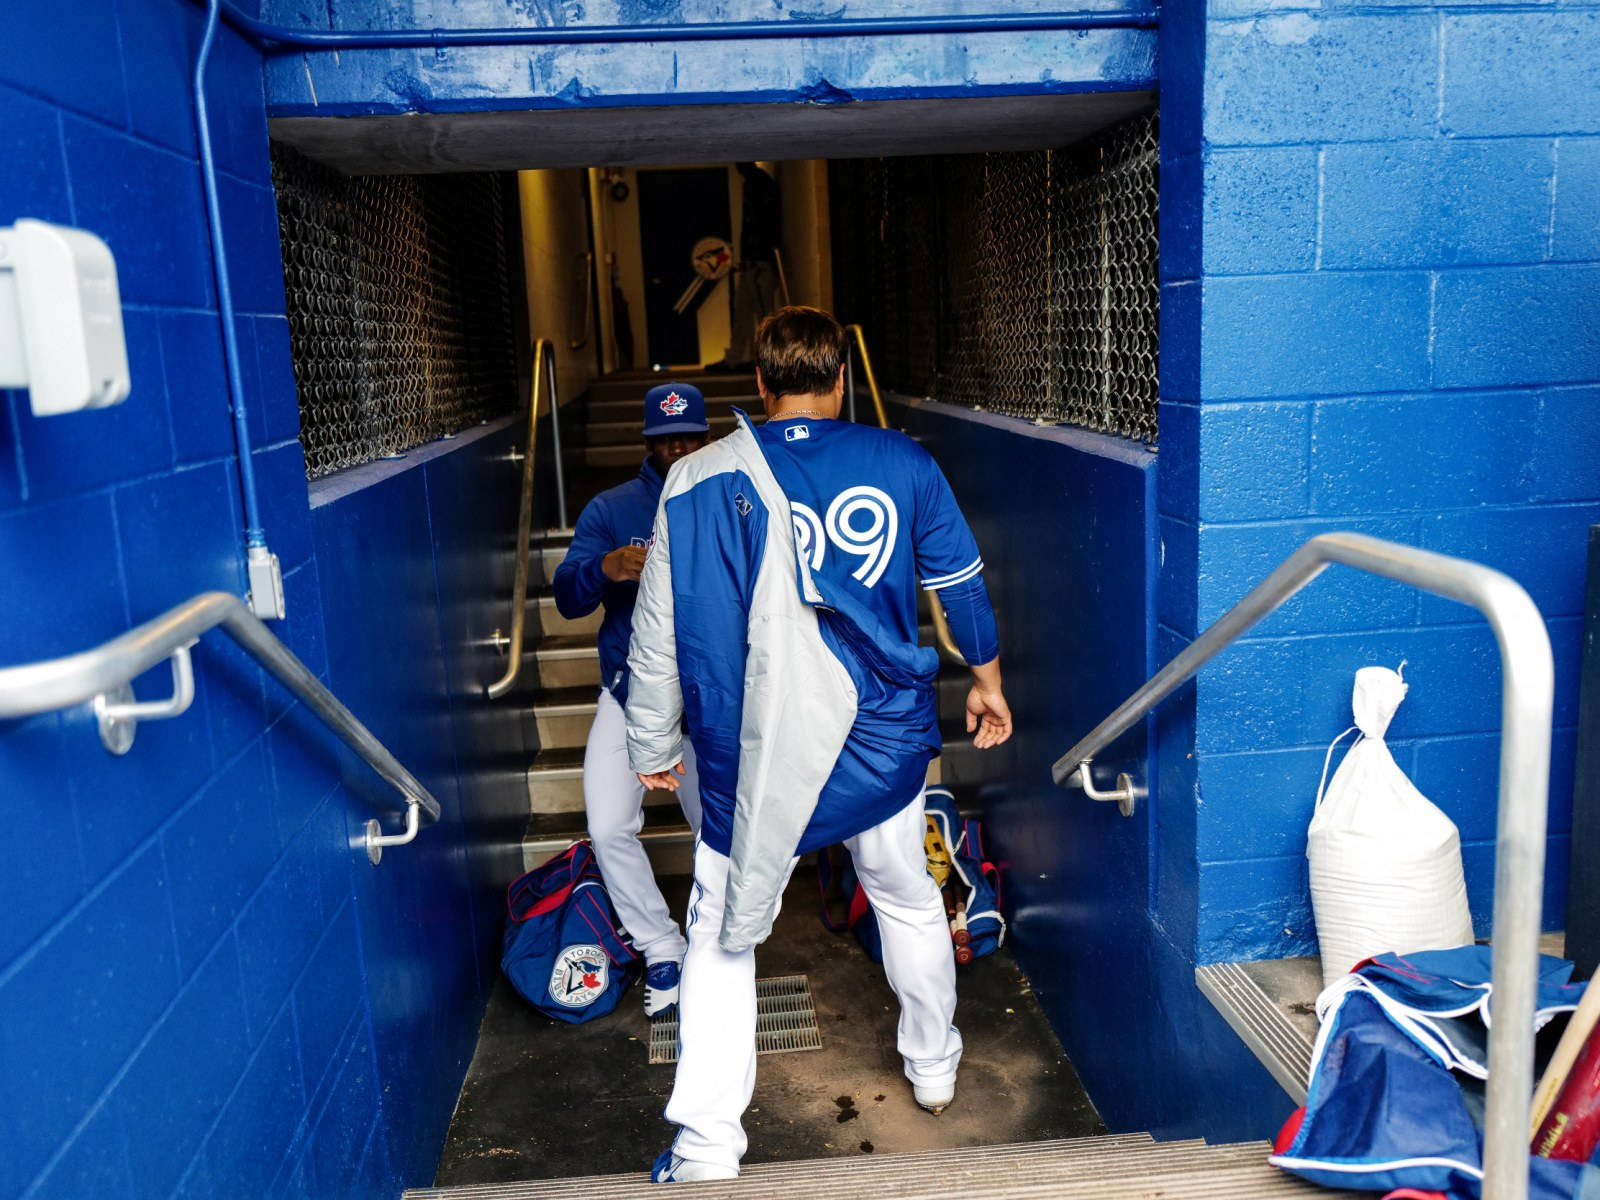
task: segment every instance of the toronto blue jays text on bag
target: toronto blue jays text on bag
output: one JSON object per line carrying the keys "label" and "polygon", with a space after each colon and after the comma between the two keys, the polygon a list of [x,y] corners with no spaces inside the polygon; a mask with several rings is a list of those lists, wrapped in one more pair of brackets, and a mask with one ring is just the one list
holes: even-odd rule
{"label": "toronto blue jays text on bag", "polygon": [[515,880],[508,890],[502,969],[517,991],[538,1010],[563,1021],[578,1023],[612,1012],[639,971],[640,958],[617,929],[615,917],[590,845],[580,841],[556,858]]}

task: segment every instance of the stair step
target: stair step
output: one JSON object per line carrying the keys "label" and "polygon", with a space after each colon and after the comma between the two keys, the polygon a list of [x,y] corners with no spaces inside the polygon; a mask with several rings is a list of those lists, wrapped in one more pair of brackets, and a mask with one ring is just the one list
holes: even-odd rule
{"label": "stair step", "polygon": [[[693,834],[671,792],[662,792],[647,795],[643,827],[638,836],[657,875],[692,874]],[[575,841],[588,836],[581,802],[576,812],[536,812],[531,815],[522,843],[524,870],[531,870],[563,851]]]}
{"label": "stair step", "polygon": [[597,644],[591,635],[549,636],[541,640],[534,650],[540,687],[547,689],[557,688],[586,687],[593,696],[601,683],[601,671]]}
{"label": "stair step", "polygon": [[[952,1193],[979,1194],[1001,1200],[1028,1197],[1108,1197],[1117,1200],[1162,1197],[1234,1198],[1352,1195],[1318,1189],[1269,1166],[1267,1143],[1209,1146],[1199,1142],[1153,1143],[1144,1134],[1127,1137],[1093,1138],[749,1165],[738,1180],[693,1185],[695,1195],[710,1200],[787,1200],[795,1194],[826,1196],[838,1200],[946,1200]],[[645,1173],[406,1191],[407,1200],[564,1200],[575,1192],[625,1200],[656,1195]]]}
{"label": "stair step", "polygon": [[[1318,957],[1290,957],[1279,959],[1209,964],[1195,968],[1196,986],[1295,1103],[1306,1102],[1312,1051],[1319,1030],[1314,1004],[1322,988],[1321,963]],[[1557,931],[1540,934],[1540,953],[1561,957],[1564,950],[1564,933]]]}
{"label": "stair step", "polygon": [[1252,963],[1223,963],[1206,965],[1195,968],[1196,985],[1296,1105],[1306,1102],[1312,1050],[1318,1026],[1312,1002],[1321,986],[1320,961],[1315,958],[1292,958]]}
{"label": "stair step", "polygon": [[[637,432],[643,420],[642,393],[636,397],[606,400],[590,400],[586,411],[589,422],[628,422]],[[732,420],[732,409],[739,408],[759,419],[763,411],[762,401],[752,390],[749,395],[737,394],[705,397],[708,417],[714,419],[720,417]]]}
{"label": "stair step", "polygon": [[532,706],[541,749],[581,748],[585,746],[597,709],[598,689],[592,686],[545,687],[537,695]]}
{"label": "stair step", "polygon": [[582,782],[583,746],[568,748],[543,748],[527,772],[530,811],[535,814],[583,812],[584,806]]}
{"label": "stair step", "polygon": [[587,635],[592,638],[598,633],[604,614],[603,606],[597,606],[590,614],[570,620],[562,615],[556,607],[554,596],[547,592],[541,592],[530,597],[528,601],[529,615],[537,617],[537,628],[529,634],[533,637],[566,636]]}
{"label": "stair step", "polygon": [[[582,771],[585,747],[581,744],[576,746],[542,749],[527,773],[530,811],[535,814],[581,814],[584,810]],[[675,794],[664,790],[652,790],[646,794],[644,803],[647,808],[665,805],[676,806]]]}
{"label": "stair step", "polygon": [[[646,448],[639,418],[636,413],[632,419],[626,420],[596,419],[592,414],[587,429],[587,445],[591,447],[618,445],[626,445],[636,448],[642,456]],[[736,419],[732,414],[722,415],[713,410],[707,413],[712,438],[723,436],[735,427]]]}
{"label": "stair step", "polygon": [[708,400],[726,396],[756,396],[754,373],[708,373],[696,368],[680,373],[656,372],[639,372],[608,376],[590,383],[586,394],[591,404],[597,402],[625,401],[634,405],[635,411],[639,410],[645,392],[661,383],[678,382],[693,384]]}
{"label": "stair step", "polygon": [[530,547],[529,560],[529,586],[535,588],[549,587],[555,572],[565,557],[568,547],[566,543]]}

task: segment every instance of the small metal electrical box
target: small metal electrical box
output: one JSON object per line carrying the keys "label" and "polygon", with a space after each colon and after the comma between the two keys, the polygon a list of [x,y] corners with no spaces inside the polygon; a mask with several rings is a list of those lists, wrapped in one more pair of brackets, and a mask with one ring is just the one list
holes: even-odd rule
{"label": "small metal electrical box", "polygon": [[28,388],[35,417],[117,405],[129,395],[130,382],[114,257],[104,241],[87,231],[21,218],[14,225],[0,228],[0,387]]}

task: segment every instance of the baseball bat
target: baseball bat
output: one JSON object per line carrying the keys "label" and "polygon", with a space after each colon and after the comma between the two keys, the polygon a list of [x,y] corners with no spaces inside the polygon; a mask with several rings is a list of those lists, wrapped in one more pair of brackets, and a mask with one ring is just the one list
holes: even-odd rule
{"label": "baseball bat", "polygon": [[1600,988],[1592,981],[1584,993],[1577,1010],[1573,1013],[1550,1061],[1534,1092],[1529,1139],[1531,1144],[1536,1137],[1589,1036],[1600,1017]]}

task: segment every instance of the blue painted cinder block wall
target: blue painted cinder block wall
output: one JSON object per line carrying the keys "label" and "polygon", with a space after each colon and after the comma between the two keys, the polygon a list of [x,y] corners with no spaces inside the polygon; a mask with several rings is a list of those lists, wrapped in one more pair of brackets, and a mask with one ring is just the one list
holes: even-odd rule
{"label": "blue painted cinder block wall", "polygon": [[[358,841],[373,798],[393,804],[365,769],[339,761],[320,725],[218,633],[195,647],[196,704],[182,719],[141,725],[131,754],[115,759],[101,749],[88,708],[0,724],[0,884],[7,916],[0,938],[0,1196],[380,1196],[429,1180],[471,1047],[495,955],[511,806],[527,802],[510,764],[528,757],[521,719],[486,711],[472,692],[499,663],[479,646],[496,559],[515,523],[515,483],[488,462],[509,447],[503,430],[388,482],[410,506],[376,513],[382,489],[311,510],[300,446],[258,55],[224,32],[211,67],[211,103],[264,522],[283,564],[290,617],[274,630],[416,769],[445,804],[447,821],[370,868]],[[238,483],[188,83],[200,25],[194,6],[169,0],[27,0],[8,6],[0,86],[0,225],[25,215],[88,228],[108,241],[118,262],[134,392],[115,410],[34,420],[24,392],[0,395],[0,665],[84,650],[208,588],[243,594]],[[161,669],[137,684],[146,699],[170,686]]]}
{"label": "blue painted cinder block wall", "polygon": [[[255,1186],[312,1194],[373,1193],[425,1178],[469,1034],[439,1026],[431,1004],[478,1004],[492,961],[492,845],[507,789],[462,771],[476,742],[516,759],[517,739],[468,701],[476,593],[452,547],[466,544],[474,450],[310,511],[297,442],[257,59],[225,34],[214,101],[269,531],[287,570],[292,614],[283,636],[389,737],[453,738],[417,747],[425,776],[459,814],[373,873],[347,844],[366,817],[364,776],[339,766],[277,692],[223,646],[201,644],[197,712],[144,730],[128,760],[105,759],[82,711],[0,728],[0,772],[14,835],[0,853],[12,906],[0,961],[0,1193],[210,1195]],[[1595,9],[1570,4],[1481,13],[1400,3],[1380,11],[1242,0],[1176,1],[1163,12],[1163,415],[1157,483],[1159,662],[1311,532],[1337,524],[1471,554],[1517,574],[1550,616],[1559,678],[1551,889],[1562,890],[1583,526],[1595,517],[1596,241],[1590,212],[1600,170]],[[36,215],[92,228],[111,242],[121,265],[136,396],[115,411],[34,423],[16,394],[0,405],[0,662],[80,649],[208,586],[240,591],[235,483],[186,81],[198,18],[175,0],[15,4],[0,70],[0,145],[23,169],[0,175],[0,219]],[[1320,747],[1344,726],[1349,673],[1366,662],[1409,660],[1414,692],[1393,731],[1403,765],[1462,822],[1480,914],[1497,680],[1486,634],[1461,612],[1382,584],[1332,577],[1206,675],[1158,719],[1151,821],[1107,858],[1142,862],[1152,941],[1117,965],[1147,982],[1145,1028],[1190,1029],[1199,1058],[1233,1053],[1192,994],[1191,962],[1308,948],[1300,843]],[[304,115],[579,104],[880,98],[1148,85],[1152,35],[1109,33],[746,47],[284,56],[267,70],[273,112]],[[1144,1125],[1181,1130],[1207,1083],[1186,1065],[1163,1096],[1155,1051],[1128,1084],[1095,1086],[1097,1102],[1120,1125],[1119,1096],[1151,1100]],[[504,23],[506,4],[451,7],[340,5],[341,25]],[[1021,897],[1039,947],[1068,928],[1072,898],[1040,881]],[[388,580],[420,599],[369,629],[360,615]],[[685,19],[678,6],[597,5],[587,20]],[[273,19],[325,25],[326,5],[268,4]],[[426,615],[422,521],[433,548],[433,618]],[[1038,798],[1018,800],[1021,823],[1059,819]],[[438,925],[407,923],[406,906],[438,902]],[[386,655],[388,688],[362,674],[374,653]],[[425,947],[420,928],[454,930],[452,943]],[[752,0],[718,16],[777,17]]]}
{"label": "blue painted cinder block wall", "polygon": [[[1491,14],[1410,2],[1361,12],[1293,0],[1181,0],[1163,10],[1161,535],[1166,559],[1158,609],[1168,650],[1195,635],[1311,534],[1346,528],[1487,562],[1526,586],[1547,619],[1557,667],[1546,926],[1560,928],[1566,877],[1586,527],[1600,518],[1596,382],[1600,376],[1600,245],[1592,222],[1600,186],[1600,92],[1592,64],[1600,43],[1600,19],[1592,7],[1532,5]],[[1488,932],[1499,716],[1499,666],[1491,635],[1471,609],[1336,568],[1201,675],[1193,704],[1168,718],[1161,803],[1194,846],[1163,863],[1163,910],[1189,912],[1201,962],[1315,952],[1305,881],[1304,836],[1327,743],[1350,723],[1350,677],[1360,665],[1407,663],[1411,691],[1390,732],[1399,765],[1461,825],[1475,923]]]}

